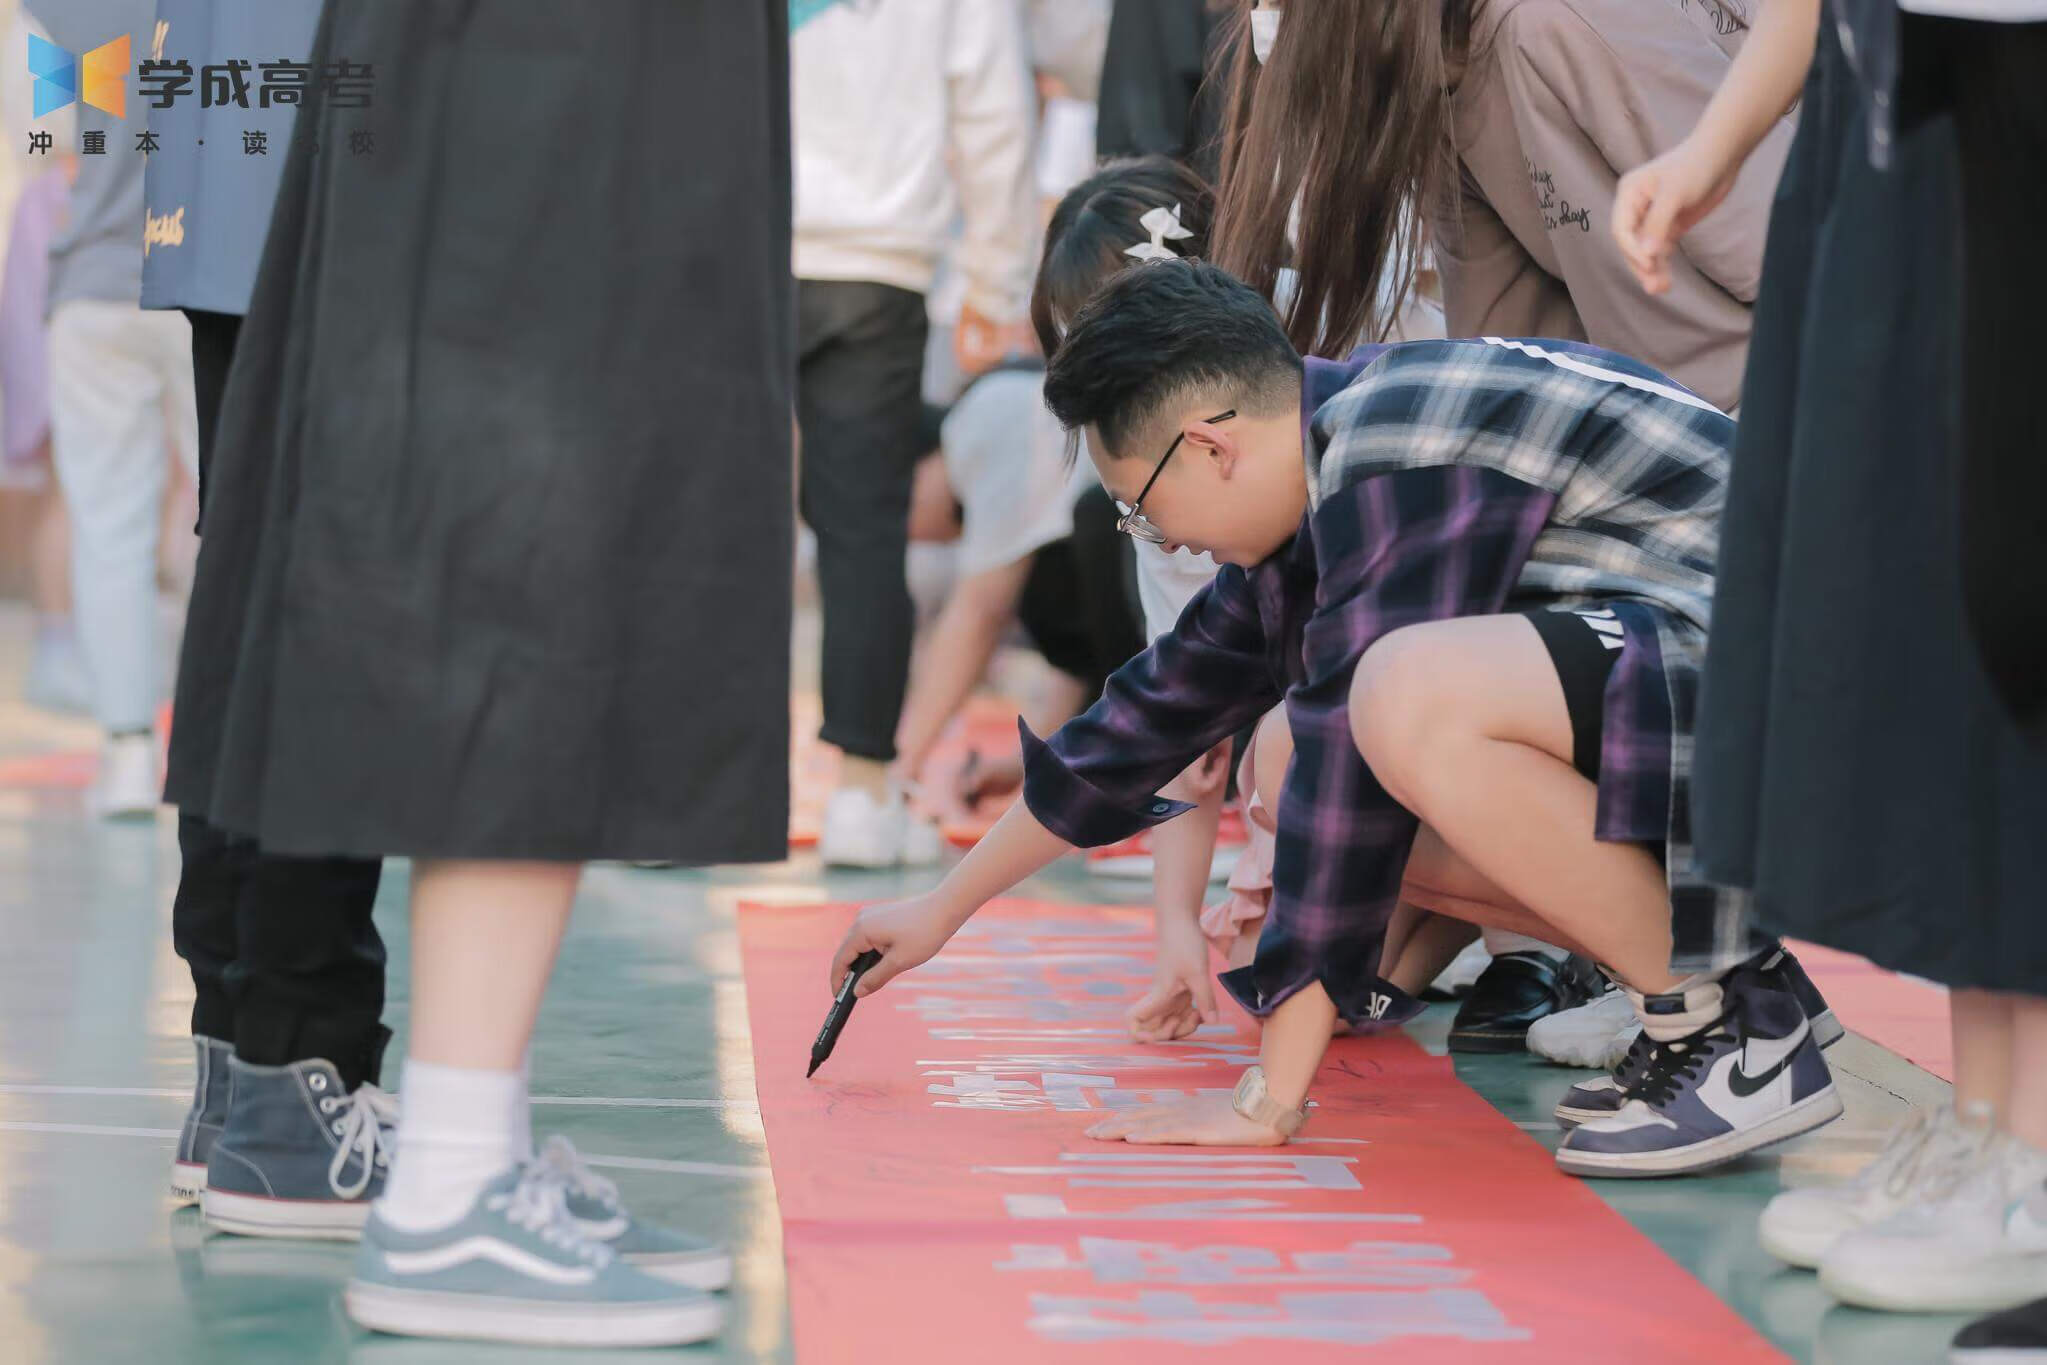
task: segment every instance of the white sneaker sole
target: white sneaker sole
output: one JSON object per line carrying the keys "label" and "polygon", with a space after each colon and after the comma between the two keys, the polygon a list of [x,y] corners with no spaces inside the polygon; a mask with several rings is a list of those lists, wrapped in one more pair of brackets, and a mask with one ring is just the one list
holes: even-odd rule
{"label": "white sneaker sole", "polygon": [[2016,1308],[2047,1295],[2047,1252],[2001,1259],[1997,1262],[1932,1267],[1918,1266],[1908,1275],[1873,1277],[1823,1261],[1819,1270],[1819,1283],[1842,1303],[1865,1308],[1899,1312],[1994,1313]]}
{"label": "white sneaker sole", "polygon": [[644,1274],[675,1284],[708,1292],[722,1291],[730,1287],[734,1276],[734,1267],[730,1255],[664,1258],[659,1253],[643,1256],[626,1255],[619,1257],[623,1262]]}
{"label": "white sneaker sole", "polygon": [[1615,1178],[1640,1178],[1687,1174],[1709,1169],[1760,1149],[1814,1130],[1840,1116],[1844,1106],[1832,1082],[1828,1086],[1752,1128],[1736,1130],[1680,1149],[1643,1153],[1612,1153],[1576,1151],[1567,1145],[1558,1149],[1555,1157],[1560,1170],[1573,1175]]}
{"label": "white sneaker sole", "polygon": [[187,1204],[199,1202],[207,1187],[207,1168],[205,1163],[174,1161],[169,1180],[169,1186],[172,1197],[178,1202]]}
{"label": "white sneaker sole", "polygon": [[564,1303],[408,1289],[351,1281],[344,1294],[348,1316],[361,1327],[396,1335],[464,1339],[559,1347],[658,1347],[690,1344],[714,1337],[723,1327],[724,1309],[718,1301],[706,1299],[682,1303],[611,1304]]}
{"label": "white sneaker sole", "polygon": [[370,1200],[293,1200],[229,1192],[208,1188],[201,1196],[201,1207],[207,1225],[222,1231],[247,1236],[339,1241],[358,1241],[370,1210]]}
{"label": "white sneaker sole", "polygon": [[1758,1236],[1762,1249],[1778,1260],[1795,1268],[1817,1270],[1826,1253],[1849,1230],[1838,1229],[1830,1233],[1815,1234],[1774,1226],[1766,1219],[1759,1223]]}

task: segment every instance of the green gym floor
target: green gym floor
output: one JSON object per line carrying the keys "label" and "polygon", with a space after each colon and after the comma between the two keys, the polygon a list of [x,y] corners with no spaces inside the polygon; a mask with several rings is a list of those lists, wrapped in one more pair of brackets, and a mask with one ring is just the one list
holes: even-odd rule
{"label": "green gym floor", "polygon": [[[403,1341],[353,1333],[338,1307],[352,1247],[206,1236],[193,1209],[174,1209],[165,1190],[166,1165],[191,1086],[190,980],[170,947],[169,912],[179,866],[171,815],[151,825],[102,825],[84,814],[80,792],[19,762],[0,785],[0,1365],[43,1362],[470,1361],[618,1360],[618,1353],[577,1354]],[[825,875],[810,855],[778,866],[698,872],[592,869],[541,1020],[534,1056],[535,1127],[568,1134],[645,1215],[728,1239],[739,1259],[731,1323],[720,1343],[690,1353],[706,1361],[791,1359],[778,1211],[757,1106],[734,912],[741,899],[869,899],[925,887],[932,875]],[[1945,1083],[1854,1035],[1829,1052],[1848,1105],[1846,1117],[1815,1135],[1702,1179],[1601,1183],[1601,1196],[1795,1359],[1863,1365],[1939,1360],[1958,1320],[1881,1315],[1834,1306],[1809,1274],[1781,1269],[1755,1244],[1755,1216],[1778,1187],[1852,1169],[1908,1105],[1937,1099]],[[51,718],[14,702],[26,650],[26,613],[0,605],[0,763],[89,750],[92,728]],[[1538,1142],[1555,1144],[1548,1110],[1577,1074],[1519,1056],[1458,1060],[1457,1074]],[[405,866],[390,865],[377,914],[391,947],[389,1083],[396,1083],[406,1030]],[[1132,898],[1062,865],[1022,892],[1066,903]],[[1440,1049],[1450,1016],[1438,1007],[1412,1027],[1425,1046]],[[1545,1227],[1523,1227],[1531,1276],[1542,1274]],[[1591,1303],[1630,1292],[1615,1284],[1571,1288]]]}

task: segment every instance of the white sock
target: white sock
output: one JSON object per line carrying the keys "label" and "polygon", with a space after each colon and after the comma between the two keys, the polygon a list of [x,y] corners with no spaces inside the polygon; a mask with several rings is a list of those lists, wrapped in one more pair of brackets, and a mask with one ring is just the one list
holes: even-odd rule
{"label": "white sock", "polygon": [[408,1058],[404,1067],[397,1151],[383,1195],[376,1206],[380,1216],[403,1231],[421,1232],[446,1226],[466,1215],[485,1186],[518,1161],[521,1148],[519,1126],[526,1100],[526,1082],[519,1071],[498,1072],[436,1065]]}
{"label": "white sock", "polygon": [[519,1074],[520,1082],[514,1121],[515,1154],[517,1160],[523,1163],[532,1161],[535,1155],[530,1095],[532,1063],[530,1047],[522,1058]]}
{"label": "white sock", "polygon": [[1560,961],[1569,955],[1565,950],[1526,935],[1506,930],[1487,927],[1481,933],[1487,952],[1496,957],[1513,952],[1536,952]]}

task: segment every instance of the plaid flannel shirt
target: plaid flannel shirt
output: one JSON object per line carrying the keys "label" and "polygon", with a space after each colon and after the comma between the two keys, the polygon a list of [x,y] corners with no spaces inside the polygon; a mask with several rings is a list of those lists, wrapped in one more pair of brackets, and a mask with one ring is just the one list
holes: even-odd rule
{"label": "plaid flannel shirt", "polygon": [[1290,544],[1253,570],[1227,566],[1167,634],[1111,678],[1101,700],[1044,744],[1024,730],[1027,805],[1046,828],[1083,847],[1116,841],[1188,809],[1155,793],[1198,756],[1284,699],[1297,750],[1278,804],[1273,898],[1254,963],[1221,978],[1246,1008],[1261,1016],[1318,979],[1348,1021],[1406,1018],[1420,1006],[1378,975],[1378,958],[1418,822],[1374,778],[1351,737],[1347,702],[1356,662],[1374,642],[1402,626],[1471,615],[1596,603],[1617,613],[1624,642],[1605,689],[1596,836],[1665,846],[1679,973],[1727,967],[1753,952],[1743,895],[1704,883],[1693,861],[1688,820],[1693,725],[1733,423],[1724,414],[1640,363],[1578,343],[1487,339],[1372,347],[1343,364],[1309,360],[1303,388],[1310,508]]}

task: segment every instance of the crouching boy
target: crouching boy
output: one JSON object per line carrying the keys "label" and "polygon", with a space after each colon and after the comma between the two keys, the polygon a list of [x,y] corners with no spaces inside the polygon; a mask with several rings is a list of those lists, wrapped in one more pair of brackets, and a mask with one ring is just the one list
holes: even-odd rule
{"label": "crouching boy", "polygon": [[833,986],[860,951],[883,952],[862,993],[929,959],[980,906],[1069,849],[1117,841],[1186,809],[1154,794],[1205,750],[1283,700],[1298,749],[1280,795],[1273,901],[1254,962],[1221,977],[1242,1006],[1265,1021],[1260,1060],[1229,1100],[1201,1099],[1122,1112],[1088,1130],[1111,1141],[1233,1145],[1282,1143],[1299,1125],[1332,1027],[1404,1020],[1419,1009],[1402,951],[1429,913],[1516,930],[1587,954],[1631,993],[1646,1034],[1613,1076],[1575,1091],[1560,1166],[1587,1176],[1693,1171],[1825,1123],[1842,1109],[1813,1031],[1822,1004],[1787,955],[1747,931],[1741,900],[1698,881],[1688,839],[1689,740],[1710,599],[1732,421],[1641,363],[1571,342],[1430,340],[1364,351],[1341,364],[1297,357],[1264,299],[1215,266],[1174,260],[1118,275],[1075,319],[1045,379],[1046,403],[1087,448],[1131,535],[1210,553],[1227,566],[1168,634],[1112,677],[1102,700],[1043,744],[1026,731],[1024,797],[931,894],[865,911],[835,955]]}

